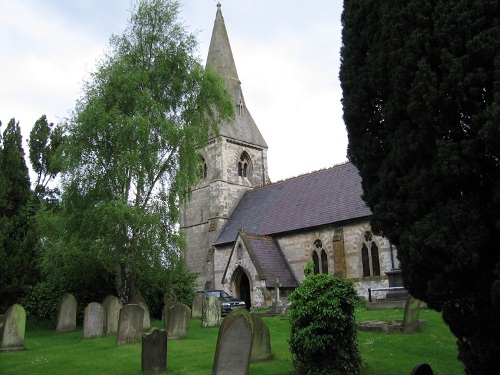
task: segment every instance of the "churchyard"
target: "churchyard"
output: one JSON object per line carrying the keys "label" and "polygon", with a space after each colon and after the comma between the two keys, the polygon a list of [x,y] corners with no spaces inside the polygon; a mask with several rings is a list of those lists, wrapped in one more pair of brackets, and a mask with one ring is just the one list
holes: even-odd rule
{"label": "churchyard", "polygon": [[[141,374],[141,357],[142,347],[141,340],[117,346],[117,335],[111,334],[96,338],[84,338],[85,334],[83,327],[77,326],[76,330],[65,333],[56,333],[56,322],[39,322],[33,321],[27,318],[24,346],[27,349],[0,353],[0,374]],[[457,354],[455,339],[443,322],[439,314],[431,310],[420,310],[420,319],[427,321],[415,334],[368,332],[358,332],[358,344],[365,367],[363,375],[389,374],[410,374],[412,369],[417,363],[424,362],[431,364],[434,374],[449,375],[463,374],[462,365],[456,358]],[[167,374],[178,375],[186,375],[209,374],[213,366],[219,331],[219,327],[202,327],[201,319],[191,319],[187,336],[182,339],[168,339],[167,350]],[[250,363],[250,374],[267,375],[293,375],[293,368],[288,343],[290,325],[285,316],[263,317],[262,320],[269,329],[272,354],[272,360]],[[357,322],[373,320],[387,321],[403,319],[404,309],[380,310],[366,310],[363,304],[358,304],[355,313]],[[164,323],[160,320],[151,319],[151,328],[164,329]]]}

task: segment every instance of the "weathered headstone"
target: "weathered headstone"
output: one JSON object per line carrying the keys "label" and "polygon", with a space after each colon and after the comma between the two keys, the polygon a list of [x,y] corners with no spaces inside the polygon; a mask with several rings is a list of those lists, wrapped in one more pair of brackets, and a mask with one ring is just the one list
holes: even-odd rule
{"label": "weathered headstone", "polygon": [[257,362],[266,361],[272,359],[271,346],[269,329],[260,316],[252,313],[251,315],[253,322],[253,330],[254,334],[252,350],[251,357],[251,362]]}
{"label": "weathered headstone", "polygon": [[170,308],[174,306],[174,305],[178,303],[175,301],[170,301],[166,302],[162,310],[162,321],[164,322],[165,328],[168,320],[168,314],[170,310]]}
{"label": "weathered headstone", "polygon": [[169,339],[180,339],[185,338],[188,334],[189,327],[190,321],[191,310],[188,306],[181,303],[174,303],[164,312],[165,318],[165,326]]}
{"label": "weathered headstone", "polygon": [[411,375],[433,375],[433,371],[429,364],[424,363],[420,363],[414,367],[411,373]]}
{"label": "weathered headstone", "polygon": [[120,311],[117,335],[117,345],[128,343],[132,343],[140,340],[143,328],[144,314],[144,310],[141,306],[134,304],[130,304],[122,307]]}
{"label": "weathered headstone", "polygon": [[91,338],[100,337],[103,335],[104,317],[104,312],[103,308],[101,304],[96,302],[92,302],[87,305],[84,311],[84,323],[83,328],[84,338]]}
{"label": "weathered headstone", "polygon": [[18,304],[13,304],[6,312],[2,320],[0,330],[0,351],[6,351],[21,350],[25,349],[24,342],[26,319],[26,314],[24,308]]}
{"label": "weathered headstone", "polygon": [[420,300],[415,298],[410,295],[408,295],[406,302],[404,313],[402,329],[402,333],[413,333],[417,331],[419,327],[419,320]]}
{"label": "weathered headstone", "polygon": [[220,326],[221,322],[221,307],[220,302],[217,297],[213,296],[209,296],[203,300],[202,317],[202,327],[215,327]]}
{"label": "weathered headstone", "polygon": [[249,312],[245,309],[236,309],[225,317],[219,330],[216,350],[211,375],[248,375],[253,341],[253,328],[252,319]]}
{"label": "weathered headstone", "polygon": [[104,311],[104,330],[106,333],[108,335],[117,333],[120,309],[124,306],[121,300],[115,296],[109,295],[103,299],[102,304]]}
{"label": "weathered headstone", "polygon": [[150,332],[142,337],[142,353],[141,368],[143,373],[150,374],[158,372],[165,372],[167,365],[167,330],[160,330],[157,328],[153,328]]}
{"label": "weathered headstone", "polygon": [[63,332],[70,332],[76,330],[76,320],[77,300],[73,295],[69,293],[65,293],[62,297],[59,304],[58,317],[57,323],[56,332],[60,333]]}
{"label": "weathered headstone", "polygon": [[143,329],[150,329],[151,327],[150,318],[150,314],[149,309],[146,302],[143,298],[139,296],[135,296],[131,301],[130,304],[136,304],[141,306],[144,310],[144,315],[143,320],[144,318],[143,325]]}
{"label": "weathered headstone", "polygon": [[192,300],[191,314],[191,318],[194,319],[200,319],[202,318],[203,306],[204,295],[200,293],[196,293]]}

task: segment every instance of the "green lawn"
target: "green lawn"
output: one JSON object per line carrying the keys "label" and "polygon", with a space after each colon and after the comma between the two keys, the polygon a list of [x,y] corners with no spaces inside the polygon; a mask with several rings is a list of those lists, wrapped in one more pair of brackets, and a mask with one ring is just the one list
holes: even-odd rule
{"label": "green lawn", "polygon": [[[141,343],[120,346],[116,346],[116,336],[85,340],[81,329],[71,333],[55,334],[53,327],[46,324],[38,324],[28,321],[25,339],[26,351],[0,353],[0,374],[93,374],[141,374]],[[460,362],[456,359],[457,351],[454,338],[441,320],[440,314],[429,310],[422,310],[420,317],[429,323],[416,334],[410,335],[360,332],[358,336],[359,347],[365,366],[365,375],[393,375],[409,374],[414,365],[420,362],[426,362],[431,365],[436,375],[459,375],[464,373]],[[202,329],[198,320],[192,320],[187,340],[168,340],[167,374],[178,375],[210,375],[218,332],[218,328],[208,328]],[[264,319],[270,330],[274,360],[250,365],[250,373],[261,375],[293,375],[293,368],[287,342],[290,328],[288,320],[277,317]],[[356,310],[357,321],[402,319],[403,309],[367,311],[359,306]],[[153,325],[161,328],[161,321],[153,321]]]}

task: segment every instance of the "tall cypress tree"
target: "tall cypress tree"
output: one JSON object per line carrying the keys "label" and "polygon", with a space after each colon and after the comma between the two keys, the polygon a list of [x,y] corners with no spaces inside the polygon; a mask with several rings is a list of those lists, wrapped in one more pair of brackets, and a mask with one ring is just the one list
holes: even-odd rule
{"label": "tall cypress tree", "polygon": [[469,374],[498,373],[500,368],[500,253],[497,240],[500,236],[500,8],[498,1],[478,0],[473,2],[412,0],[383,2],[372,0],[358,1],[344,0],[342,63],[340,76],[343,92],[344,117],[349,137],[348,157],[360,170],[365,198],[373,213],[372,221],[373,229],[387,237],[397,246],[405,285],[414,296],[427,302],[429,306],[443,313],[443,317],[458,340],[459,356]]}
{"label": "tall cypress tree", "polygon": [[3,141],[0,153],[0,252],[0,291],[1,309],[5,310],[8,306],[16,302],[21,295],[24,287],[33,271],[32,261],[33,257],[27,255],[32,249],[27,240],[31,214],[29,208],[31,195],[29,173],[25,162],[21,131],[19,124],[15,119],[11,119],[3,133]]}

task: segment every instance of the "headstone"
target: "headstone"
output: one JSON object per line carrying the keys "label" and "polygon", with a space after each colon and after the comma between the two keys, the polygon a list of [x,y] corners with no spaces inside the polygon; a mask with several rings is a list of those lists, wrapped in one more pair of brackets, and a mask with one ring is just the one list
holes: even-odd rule
{"label": "headstone", "polygon": [[128,343],[132,343],[140,340],[143,328],[144,314],[144,310],[141,306],[134,304],[130,304],[122,307],[120,311],[117,335],[117,345]]}
{"label": "headstone", "polygon": [[259,315],[253,313],[249,315],[251,315],[253,322],[253,330],[254,334],[252,350],[251,355],[251,362],[259,362],[266,361],[272,359],[271,347],[270,336],[269,330],[267,326]]}
{"label": "headstone", "polygon": [[150,332],[142,337],[142,353],[141,368],[143,373],[150,374],[158,372],[165,372],[167,365],[167,330],[160,330],[157,328],[153,328]]}
{"label": "headstone", "polygon": [[196,293],[192,300],[191,317],[193,319],[201,319],[202,317],[203,305],[204,295],[201,293]]}
{"label": "headstone", "polygon": [[139,296],[135,296],[131,301],[130,304],[136,304],[141,306],[144,310],[144,314],[143,329],[149,329],[151,328],[150,317],[149,309],[144,298],[143,298]]}
{"label": "headstone", "polygon": [[173,303],[165,312],[165,326],[169,339],[181,339],[187,337],[189,328],[190,320],[191,310],[188,306],[181,303]]}
{"label": "headstone", "polygon": [[84,324],[83,328],[84,338],[91,338],[100,337],[103,335],[104,317],[104,312],[103,308],[101,304],[96,302],[92,302],[87,305],[84,311]]}
{"label": "headstone", "polygon": [[162,321],[164,322],[165,328],[168,320],[168,314],[170,310],[170,308],[174,306],[174,305],[178,303],[175,301],[170,301],[166,302],[162,310]]}
{"label": "headstone", "polygon": [[120,309],[124,306],[121,300],[115,296],[109,295],[103,299],[102,304],[104,311],[104,330],[107,335],[113,334],[117,333]]}
{"label": "headstone", "polygon": [[59,304],[58,317],[57,323],[56,332],[60,333],[63,332],[70,332],[76,330],[76,320],[77,300],[73,295],[69,293],[65,293],[62,297]]}
{"label": "headstone", "polygon": [[219,330],[216,350],[211,375],[248,375],[253,339],[253,330],[252,319],[249,312],[245,309],[236,309],[225,317]]}
{"label": "headstone", "polygon": [[411,373],[411,375],[433,375],[433,371],[429,364],[424,363],[420,363],[414,367]]}
{"label": "headstone", "polygon": [[202,327],[215,327],[220,326],[221,322],[221,306],[219,301],[217,297],[213,296],[209,296],[203,300],[202,314]]}
{"label": "headstone", "polygon": [[24,308],[18,304],[14,304],[7,310],[5,315],[2,320],[0,330],[0,351],[6,351],[21,350],[25,349],[24,342],[26,319],[26,314]]}
{"label": "headstone", "polygon": [[420,300],[415,298],[410,295],[408,295],[406,302],[404,313],[402,329],[402,333],[413,333],[417,331],[419,327],[419,320]]}

